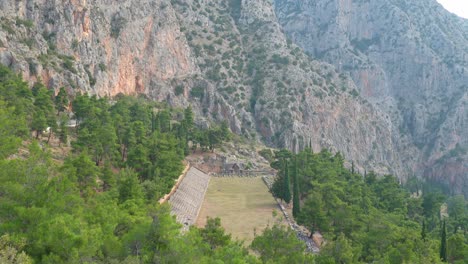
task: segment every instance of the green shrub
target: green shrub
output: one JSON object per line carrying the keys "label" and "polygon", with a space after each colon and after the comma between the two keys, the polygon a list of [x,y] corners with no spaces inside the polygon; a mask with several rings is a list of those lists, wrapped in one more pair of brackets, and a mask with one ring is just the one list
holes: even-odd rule
{"label": "green shrub", "polygon": [[355,89],[354,89],[349,93],[354,97],[358,97],[359,95],[358,91]]}
{"label": "green shrub", "polygon": [[274,54],[271,59],[271,63],[272,62],[276,64],[288,65],[289,63],[289,59],[287,57],[283,57],[277,54]]}
{"label": "green shrub", "polygon": [[79,43],[77,39],[75,39],[72,41],[71,47],[74,51],[75,50],[78,48]]}
{"label": "green shrub", "polygon": [[16,18],[16,25],[19,26],[23,25],[24,26],[27,28],[32,28],[34,24],[31,20],[25,20],[18,18]]}
{"label": "green shrub", "polygon": [[100,71],[105,72],[107,69],[106,65],[103,63],[99,63],[98,68],[99,66]]}
{"label": "green shrub", "polygon": [[2,29],[6,31],[8,34],[13,35],[15,34],[15,30],[10,26],[12,25],[10,25],[5,22],[2,25]]}
{"label": "green shrub", "polygon": [[[264,150],[260,150],[258,153],[269,162],[272,162],[274,159],[274,154],[272,150],[270,149],[262,149]],[[262,121],[264,124],[268,124],[268,119],[264,118],[263,117]]]}
{"label": "green shrub", "polygon": [[175,95],[178,96],[182,94],[183,94],[184,90],[184,86],[182,85],[177,85],[175,88]]}
{"label": "green shrub", "polygon": [[94,86],[96,84],[96,80],[93,76],[89,69],[89,65],[86,65],[85,70],[88,76],[89,81],[91,86]]}
{"label": "green shrub", "polygon": [[30,48],[32,48],[32,47],[34,43],[34,39],[32,38],[24,38],[26,39],[22,39],[21,42]]}
{"label": "green shrub", "polygon": [[36,75],[37,73],[36,65],[32,59],[30,58],[26,61],[28,61],[28,65],[29,71],[31,75]]}
{"label": "green shrub", "polygon": [[69,59],[70,58],[65,58],[63,61],[62,65],[63,67],[71,72],[76,74],[77,72],[74,66],[73,60]]}
{"label": "green shrub", "polygon": [[43,67],[47,67],[49,63],[49,56],[46,54],[41,54],[37,57],[39,61]]}
{"label": "green shrub", "polygon": [[190,92],[190,96],[196,98],[203,99],[203,98],[205,94],[205,89],[203,87],[197,86],[195,87],[193,87]]}
{"label": "green shrub", "polygon": [[111,24],[111,37],[116,38],[118,38],[120,35],[121,30],[124,28],[127,22],[125,18],[121,17],[117,14],[116,14],[112,17]]}

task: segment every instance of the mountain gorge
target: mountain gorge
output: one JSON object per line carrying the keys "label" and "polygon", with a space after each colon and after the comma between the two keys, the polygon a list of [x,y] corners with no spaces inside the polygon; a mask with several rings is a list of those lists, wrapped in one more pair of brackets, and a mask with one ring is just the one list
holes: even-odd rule
{"label": "mountain gorge", "polygon": [[413,174],[430,177],[455,186],[458,192],[468,190],[467,167],[467,138],[468,30],[467,21],[451,16],[433,1],[354,1],[322,0],[310,1],[278,0],[274,2],[266,0],[175,0],[63,1],[41,0],[0,0],[0,62],[21,73],[31,84],[39,80],[57,91],[64,85],[71,96],[80,91],[101,96],[113,96],[119,94],[141,94],[156,100],[165,100],[176,106],[191,106],[206,118],[197,121],[202,125],[210,121],[228,120],[233,132],[261,140],[269,145],[297,150],[310,143],[315,151],[325,147],[341,153],[363,171],[372,169],[379,173],[393,173],[403,178]]}
{"label": "mountain gorge", "polygon": [[348,1],[325,1],[276,1],[276,8],[280,22],[287,33],[294,41],[312,56],[333,64],[343,72],[349,73],[359,89],[362,96],[389,115],[402,137],[408,137],[408,141],[419,149],[413,159],[412,169],[416,174],[436,178],[443,177],[446,182],[461,189],[467,187],[467,158],[466,154],[468,124],[467,103],[468,81],[468,21],[450,14],[434,1]]}

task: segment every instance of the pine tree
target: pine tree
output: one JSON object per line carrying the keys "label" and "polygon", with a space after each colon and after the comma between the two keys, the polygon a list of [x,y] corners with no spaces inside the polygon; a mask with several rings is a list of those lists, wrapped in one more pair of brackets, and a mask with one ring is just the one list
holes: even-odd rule
{"label": "pine tree", "polygon": [[421,237],[423,241],[426,241],[426,226],[424,218],[422,224]]}
{"label": "pine tree", "polygon": [[33,120],[32,124],[33,128],[36,132],[36,138],[38,138],[42,131],[49,127],[49,134],[48,141],[50,140],[51,134],[57,128],[55,111],[53,102],[51,98],[52,94],[42,83],[35,83],[34,111]]}
{"label": "pine tree", "polygon": [[283,181],[284,179],[283,186],[283,200],[288,204],[290,203],[291,199],[290,182],[289,175],[289,171],[288,167],[289,165],[287,161],[285,161],[284,176]]}
{"label": "pine tree", "polygon": [[153,133],[156,129],[156,119],[154,111],[151,111],[151,132]]}
{"label": "pine tree", "polygon": [[167,110],[163,110],[159,112],[157,117],[159,120],[160,132],[167,133],[171,131],[171,115],[169,111]]}
{"label": "pine tree", "polygon": [[298,159],[294,158],[294,164],[293,179],[294,183],[293,188],[293,214],[294,218],[297,218],[299,216],[300,212],[300,204],[299,189],[297,167],[297,160]]}
{"label": "pine tree", "polygon": [[194,115],[191,106],[188,106],[184,111],[184,120],[183,120],[185,127],[186,125],[186,129],[190,135],[191,132],[192,133],[194,125]]}
{"label": "pine tree", "polygon": [[53,132],[55,133],[57,130],[58,129],[57,120],[56,116],[54,114],[50,113],[47,117],[47,124],[49,127],[49,133],[47,143],[49,143]]}
{"label": "pine tree", "polygon": [[215,148],[219,147],[222,141],[222,137],[220,134],[220,130],[216,129],[209,129],[208,132],[208,139],[209,149],[213,152]]}
{"label": "pine tree", "polygon": [[45,115],[43,111],[39,109],[34,112],[33,117],[31,124],[31,129],[35,131],[36,131],[36,139],[39,139],[39,137],[42,133],[42,131],[46,129],[47,125],[47,120]]}
{"label": "pine tree", "polygon": [[229,126],[227,122],[225,121],[224,120],[221,124],[220,128],[220,132],[222,140],[229,140],[231,135]]}
{"label": "pine tree", "polygon": [[57,114],[60,114],[58,113],[62,112],[67,109],[69,101],[68,100],[68,96],[66,91],[64,87],[61,87],[58,94],[55,97],[54,103],[57,110]]}
{"label": "pine tree", "polygon": [[81,93],[78,93],[72,103],[72,106],[73,112],[77,122],[77,127],[78,127],[85,117],[90,117],[93,110],[93,107],[90,98],[86,95],[81,95]]}
{"label": "pine tree", "polygon": [[445,219],[443,222],[441,236],[441,241],[440,254],[440,258],[443,262],[447,262],[447,247],[446,230],[446,226]]}

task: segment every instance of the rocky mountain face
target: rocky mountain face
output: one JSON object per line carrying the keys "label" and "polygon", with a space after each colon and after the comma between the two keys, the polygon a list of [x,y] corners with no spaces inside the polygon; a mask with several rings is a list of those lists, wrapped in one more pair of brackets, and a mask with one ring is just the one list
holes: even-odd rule
{"label": "rocky mountain face", "polygon": [[33,81],[39,78],[50,87],[66,86],[72,90],[79,90],[102,96],[107,95],[115,95],[119,93],[132,94],[139,93],[164,95],[158,93],[167,81],[193,75],[198,71],[186,40],[180,31],[175,12],[166,1],[135,0],[131,1],[97,1],[75,0],[66,1],[38,0],[11,1],[3,0],[0,3],[1,25],[0,41],[3,47],[1,53],[1,62],[22,72],[24,76]]}
{"label": "rocky mountain face", "polygon": [[468,109],[468,20],[460,18],[446,11],[436,1],[422,0],[411,1],[397,0],[319,0],[311,1],[289,0],[275,0],[276,12],[282,26],[290,38],[313,57],[331,63],[342,72],[349,73],[359,89],[362,96],[390,116],[394,125],[398,127],[398,133],[408,138],[410,143],[418,148],[417,154],[413,159],[412,170],[415,174],[440,179],[458,189],[468,191]]}
{"label": "rocky mountain face", "polygon": [[[20,72],[32,83],[39,79],[55,90],[64,85],[71,95],[81,91],[102,96],[119,94],[141,94],[179,106],[190,105],[206,119],[214,121],[227,120],[235,133],[256,138],[270,145],[298,149],[310,144],[316,150],[325,147],[341,152],[346,159],[354,162],[361,171],[373,169],[380,173],[394,173],[403,178],[413,173],[424,173],[439,178],[442,170],[459,183],[466,183],[466,115],[467,85],[466,58],[457,54],[466,54],[466,23],[437,9],[427,11],[442,14],[437,21],[447,18],[452,24],[439,22],[439,29],[396,11],[385,11],[387,6],[379,7],[381,18],[373,11],[378,1],[347,1],[193,0],[73,0],[65,1],[43,0],[0,0],[0,62]],[[452,29],[458,33],[448,33],[440,39],[438,31]],[[359,18],[364,9],[368,11],[369,17]],[[395,6],[403,5],[404,1],[395,1]],[[424,34],[418,28],[429,28]]]}

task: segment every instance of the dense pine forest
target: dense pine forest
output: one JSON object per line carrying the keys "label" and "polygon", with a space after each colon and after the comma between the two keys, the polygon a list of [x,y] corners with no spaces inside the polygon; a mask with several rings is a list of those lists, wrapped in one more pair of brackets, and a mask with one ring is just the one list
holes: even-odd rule
{"label": "dense pine forest", "polygon": [[[320,231],[328,241],[316,259],[316,263],[437,263],[441,262],[460,263],[468,263],[468,224],[467,203],[462,195],[456,196],[445,196],[439,188],[412,178],[405,185],[400,185],[397,178],[390,175],[379,177],[372,172],[361,174],[354,170],[354,165],[349,169],[344,168],[344,159],[339,153],[333,154],[326,150],[314,154],[310,147],[297,154],[284,150],[277,152],[273,160],[273,154],[268,155],[272,158],[272,166],[280,172],[272,187],[272,194],[288,203],[292,200],[294,216],[297,222],[307,227],[312,231]],[[441,211],[441,204],[446,204],[445,209]]]}
{"label": "dense pine forest", "polygon": [[[169,213],[168,205],[159,205],[158,200],[168,192],[183,169],[183,160],[188,151],[188,140],[207,150],[215,148],[230,135],[225,125],[202,130],[193,126],[193,114],[190,109],[179,110],[141,99],[122,96],[111,101],[107,99],[77,95],[71,103],[77,123],[75,128],[68,128],[68,98],[63,88],[56,96],[38,82],[31,90],[23,80],[5,67],[0,68],[0,263],[261,263],[259,259],[225,233],[217,219],[210,219],[205,229],[192,228],[189,232],[181,234],[180,227]],[[306,258],[304,247],[289,230],[278,228],[286,243],[293,245],[299,260]],[[63,158],[48,145],[54,135],[59,138],[61,146],[66,145],[71,137],[71,151]],[[266,252],[261,258],[270,259]],[[260,250],[267,245],[256,247]]]}
{"label": "dense pine forest", "polygon": [[190,108],[177,109],[141,98],[122,96],[110,99],[77,94],[71,98],[63,88],[56,95],[38,81],[31,89],[20,77],[5,67],[0,66],[0,263],[437,263],[441,262],[464,263],[468,261],[467,231],[468,227],[467,204],[463,196],[447,196],[416,179],[411,179],[402,187],[394,176],[379,177],[371,172],[361,174],[344,166],[344,161],[340,154],[333,154],[325,150],[314,154],[309,147],[297,154],[284,150],[270,153],[272,167],[279,172],[272,189],[273,196],[292,203],[295,220],[313,231],[321,231],[326,241],[319,255],[314,256],[305,252],[305,247],[293,231],[279,224],[273,224],[256,237],[250,246],[234,240],[224,232],[219,219],[209,219],[205,228],[191,228],[186,234],[181,232],[167,205],[159,205],[158,200],[169,191],[182,170],[184,157],[195,147],[210,152],[230,138],[230,131],[225,123],[205,129],[198,128],[194,123],[194,115]]}

